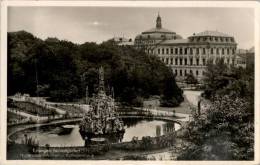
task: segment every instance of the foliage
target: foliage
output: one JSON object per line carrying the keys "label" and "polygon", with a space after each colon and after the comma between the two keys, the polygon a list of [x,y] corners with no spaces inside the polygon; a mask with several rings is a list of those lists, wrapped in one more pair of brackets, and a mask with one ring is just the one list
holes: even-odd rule
{"label": "foliage", "polygon": [[90,97],[97,92],[98,76],[98,68],[103,65],[105,72],[105,86],[109,95],[113,89],[116,100],[128,105],[132,104],[142,106],[141,102],[143,98],[147,98],[152,95],[160,95],[167,100],[176,99],[176,106],[183,100],[181,89],[176,85],[174,77],[171,70],[164,65],[157,57],[146,55],[143,51],[139,51],[131,47],[126,46],[122,47],[118,46],[112,41],[108,41],[100,44],[92,43],[86,43],[79,45],[68,41],[60,40],[56,38],[49,38],[44,41],[35,37],[31,34],[24,31],[8,33],[8,95],[12,95],[18,92],[24,93],[28,93],[32,96],[36,95],[49,97],[51,101],[75,101],[84,97],[88,85],[88,92]]}
{"label": "foliage", "polygon": [[194,144],[182,151],[178,159],[185,160],[250,160],[254,159],[254,71],[252,67],[242,68],[229,67],[225,65],[223,59],[219,59],[215,65],[212,63],[208,63],[207,71],[205,75],[206,88],[204,92],[205,95],[210,101],[209,107],[205,108],[204,107],[201,115],[196,114],[192,115],[194,120],[189,123],[186,128],[185,137]]}
{"label": "foliage", "polygon": [[187,84],[197,84],[198,82],[198,81],[194,76],[193,74],[187,74],[185,80]]}

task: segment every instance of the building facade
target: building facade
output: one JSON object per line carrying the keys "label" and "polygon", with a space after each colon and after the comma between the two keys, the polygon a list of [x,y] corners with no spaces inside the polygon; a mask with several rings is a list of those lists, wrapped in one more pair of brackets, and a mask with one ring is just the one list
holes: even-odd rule
{"label": "building facade", "polygon": [[185,39],[176,33],[166,29],[162,28],[162,21],[160,16],[158,15],[156,22],[156,27],[142,33],[136,36],[135,41],[135,47],[138,49],[142,49],[149,54],[158,56],[167,66],[171,67],[176,77],[176,81],[183,81],[189,73],[191,74],[200,81],[202,80],[204,75],[207,62],[210,60],[212,60],[214,64],[218,58],[223,58],[225,63],[231,65],[237,65],[237,58],[236,54],[237,44],[233,36],[216,31],[206,31],[194,34]]}

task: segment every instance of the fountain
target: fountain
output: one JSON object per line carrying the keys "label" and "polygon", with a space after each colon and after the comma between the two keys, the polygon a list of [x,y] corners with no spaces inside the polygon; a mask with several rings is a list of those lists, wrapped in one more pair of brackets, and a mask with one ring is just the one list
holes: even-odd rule
{"label": "fountain", "polygon": [[98,93],[93,96],[89,101],[90,102],[89,111],[84,114],[83,118],[80,123],[79,127],[79,131],[86,145],[91,142],[92,138],[98,138],[102,137],[102,138],[106,137],[107,138],[113,137],[122,138],[125,131],[123,122],[118,116],[118,115],[115,110],[116,106],[115,107],[115,102],[113,97],[113,93],[111,96],[107,95],[106,95],[104,87],[104,72],[103,67],[99,67],[99,80]]}

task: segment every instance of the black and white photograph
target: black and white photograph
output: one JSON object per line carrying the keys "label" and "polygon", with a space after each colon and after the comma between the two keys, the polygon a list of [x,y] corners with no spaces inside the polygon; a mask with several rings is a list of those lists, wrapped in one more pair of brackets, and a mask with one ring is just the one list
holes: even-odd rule
{"label": "black and white photograph", "polygon": [[1,128],[5,134],[4,148],[6,161],[34,160],[39,161],[76,160],[93,161],[97,160],[116,161],[229,161],[238,161],[251,162],[257,160],[255,135],[256,131],[255,102],[256,87],[255,76],[255,54],[258,46],[256,40],[256,22],[256,8],[252,5],[233,5],[228,2],[218,6],[211,5],[203,6],[179,6],[173,3],[161,5],[139,5],[132,1],[129,5],[115,6],[104,2],[104,6],[98,5],[63,5],[57,1],[57,5],[11,5],[6,7],[6,31],[2,32],[6,38],[6,56],[6,66],[1,65],[1,71],[6,70],[6,78],[1,74],[1,82],[6,81],[6,89],[1,85],[1,95],[5,89],[4,103],[7,108],[1,108]]}

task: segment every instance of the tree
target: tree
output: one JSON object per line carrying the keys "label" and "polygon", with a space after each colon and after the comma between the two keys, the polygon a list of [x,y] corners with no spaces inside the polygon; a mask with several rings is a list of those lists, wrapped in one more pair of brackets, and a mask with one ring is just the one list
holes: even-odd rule
{"label": "tree", "polygon": [[213,102],[207,110],[206,108],[204,115],[199,116],[194,114],[194,120],[187,126],[189,131],[184,135],[194,144],[187,150],[183,151],[179,157],[179,159],[190,160],[190,159],[203,160],[252,160],[254,156],[254,127],[252,119],[253,114],[249,112],[250,107],[247,101],[241,98],[230,95],[220,96],[221,95],[216,95]]}
{"label": "tree", "polygon": [[196,85],[198,82],[198,81],[194,76],[193,74],[187,74],[185,80],[187,84],[192,84]]}
{"label": "tree", "polygon": [[56,38],[49,38],[45,40],[41,40],[26,32],[10,32],[8,36],[8,95],[12,95],[18,92],[24,93],[28,93],[32,96],[38,95],[47,97],[53,101],[75,101],[85,97],[86,86],[88,86],[90,96],[98,91],[96,89],[98,82],[98,74],[97,69],[103,65],[105,72],[105,79],[106,93],[111,94],[110,88],[114,87],[114,93],[116,101],[121,101],[128,105],[142,105],[142,100],[152,95],[162,95],[165,100],[175,100],[173,105],[177,105],[183,100],[181,90],[176,84],[175,79],[170,68],[166,66],[160,61],[158,57],[153,56],[149,56],[144,52],[128,46],[121,47],[110,41],[104,42],[100,44],[92,43],[86,43],[78,45],[68,41],[60,40]]}

